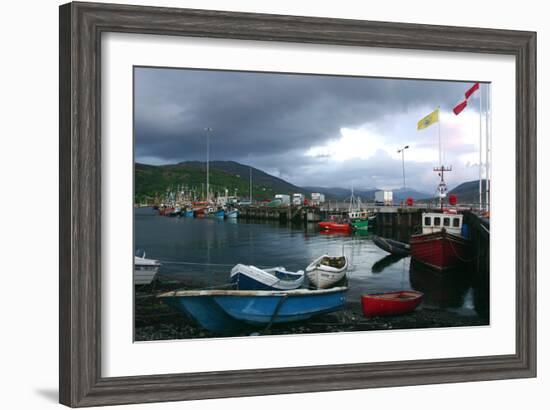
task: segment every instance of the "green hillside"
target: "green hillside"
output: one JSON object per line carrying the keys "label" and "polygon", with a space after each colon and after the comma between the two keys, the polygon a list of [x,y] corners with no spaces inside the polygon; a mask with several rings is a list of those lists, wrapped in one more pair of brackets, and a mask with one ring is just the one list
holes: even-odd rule
{"label": "green hillside", "polygon": [[[167,189],[174,189],[178,186],[184,186],[194,191],[200,195],[204,195],[206,182],[206,165],[202,162],[184,162],[180,164],[156,166],[136,163],[134,170],[135,175],[134,190],[134,199],[136,203],[149,202],[156,197],[162,197]],[[250,167],[230,161],[212,161],[210,165],[210,192],[223,194],[227,188],[230,195],[236,194],[241,197],[248,198],[249,194],[249,179]],[[270,175],[256,168],[252,168],[252,194],[254,200],[272,199],[277,193],[288,194],[296,192],[307,192],[300,188],[295,186],[279,178]]]}

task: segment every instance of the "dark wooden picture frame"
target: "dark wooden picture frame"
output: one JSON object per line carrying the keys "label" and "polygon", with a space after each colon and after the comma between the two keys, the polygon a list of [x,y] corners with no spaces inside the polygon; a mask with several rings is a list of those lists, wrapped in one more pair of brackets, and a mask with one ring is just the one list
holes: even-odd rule
{"label": "dark wooden picture frame", "polygon": [[[87,3],[70,3],[60,7],[60,305],[60,403],[73,407],[321,391],[532,377],[536,374],[536,33],[531,32],[272,15]],[[107,32],[116,32],[324,44],[500,54],[516,56],[516,223],[518,227],[516,241],[516,353],[508,355],[302,367],[107,378],[101,377],[101,297],[101,108],[100,99],[101,35]]]}

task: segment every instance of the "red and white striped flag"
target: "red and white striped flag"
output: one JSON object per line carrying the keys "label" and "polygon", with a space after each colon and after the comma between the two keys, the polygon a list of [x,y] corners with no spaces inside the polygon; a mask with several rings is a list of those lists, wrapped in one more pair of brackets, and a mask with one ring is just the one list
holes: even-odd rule
{"label": "red and white striped flag", "polygon": [[474,85],[465,92],[465,99],[463,100],[459,103],[453,108],[453,112],[457,115],[459,114],[466,108],[468,100],[472,94],[478,90],[479,88],[479,83],[475,83]]}

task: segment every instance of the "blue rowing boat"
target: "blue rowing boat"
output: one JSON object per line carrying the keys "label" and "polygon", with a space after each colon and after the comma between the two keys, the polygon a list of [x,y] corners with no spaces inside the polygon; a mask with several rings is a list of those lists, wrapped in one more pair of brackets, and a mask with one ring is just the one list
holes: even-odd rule
{"label": "blue rowing boat", "polygon": [[193,217],[194,215],[194,211],[191,209],[187,209],[189,210],[185,210],[184,215],[186,217]]}
{"label": "blue rowing boat", "polygon": [[191,317],[202,327],[215,333],[228,333],[241,329],[244,325],[257,326],[270,326],[271,324],[292,322],[306,320],[314,316],[337,311],[345,306],[347,287],[336,287],[329,289],[320,289],[316,290],[302,289],[287,291],[254,291],[232,290],[173,291],[158,295],[171,307]]}

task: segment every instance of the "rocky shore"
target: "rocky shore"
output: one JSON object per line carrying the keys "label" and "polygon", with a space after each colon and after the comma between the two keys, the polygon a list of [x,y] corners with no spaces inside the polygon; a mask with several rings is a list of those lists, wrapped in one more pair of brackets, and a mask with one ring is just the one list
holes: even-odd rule
{"label": "rocky shore", "polygon": [[206,338],[220,336],[249,336],[321,333],[360,331],[423,328],[434,328],[489,325],[489,319],[476,316],[464,316],[448,310],[434,309],[420,306],[417,310],[409,314],[391,317],[385,317],[365,318],[362,314],[360,303],[348,303],[343,310],[313,318],[308,321],[281,325],[273,325],[270,329],[252,328],[230,335],[217,335],[198,327],[191,319],[180,313],[172,310],[159,299],[150,294],[137,292],[136,296],[135,323],[135,341]]}

